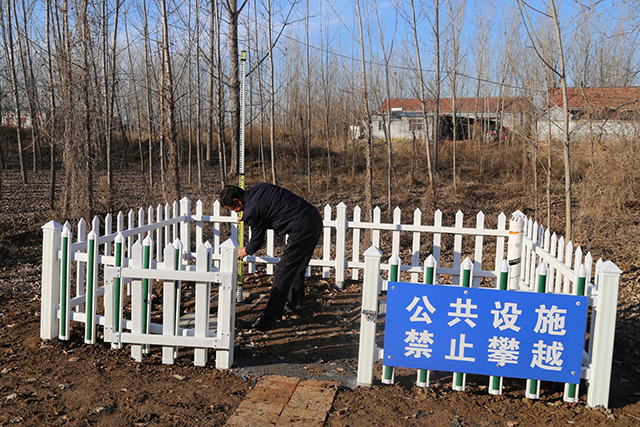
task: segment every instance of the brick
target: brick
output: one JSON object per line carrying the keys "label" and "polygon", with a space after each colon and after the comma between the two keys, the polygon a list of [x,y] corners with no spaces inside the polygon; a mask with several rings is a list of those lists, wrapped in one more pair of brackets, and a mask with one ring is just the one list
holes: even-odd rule
{"label": "brick", "polygon": [[327,384],[316,381],[305,382],[299,384],[287,406],[318,411],[329,411],[332,405],[336,390],[335,388],[318,388],[317,386],[325,385]]}
{"label": "brick", "polygon": [[244,400],[254,402],[268,401],[275,402],[283,406],[287,404],[291,397],[293,391],[285,390],[281,390],[269,389],[261,387],[256,387],[248,393]]}
{"label": "brick", "polygon": [[286,385],[293,385],[294,390],[300,381],[300,379],[296,377],[290,377],[274,375],[270,375],[268,376],[264,376],[259,379],[258,384],[264,386],[270,386],[274,385],[278,388],[284,387]]}
{"label": "brick", "polygon": [[322,411],[314,411],[298,408],[286,407],[276,422],[276,427],[293,425],[298,426],[322,426],[326,417],[326,412]]}
{"label": "brick", "polygon": [[265,411],[259,408],[252,407],[248,409],[244,408],[235,412],[234,415],[246,419],[250,419],[257,420],[261,422],[267,422],[273,425],[275,424],[280,414],[269,411]]}
{"label": "brick", "polygon": [[227,427],[272,427],[276,424],[265,420],[261,420],[256,418],[239,415],[234,414],[230,417],[225,425]]}
{"label": "brick", "polygon": [[249,391],[226,425],[230,427],[322,427],[332,404],[336,391],[336,384],[330,381],[308,380],[302,382],[297,378],[272,375],[260,378],[256,387]]}

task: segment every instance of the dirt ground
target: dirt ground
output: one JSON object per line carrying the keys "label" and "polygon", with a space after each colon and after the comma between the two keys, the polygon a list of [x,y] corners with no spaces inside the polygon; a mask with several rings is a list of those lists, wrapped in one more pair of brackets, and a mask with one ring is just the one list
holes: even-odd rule
{"label": "dirt ground", "polygon": [[[451,391],[451,373],[435,373],[429,389],[415,388],[415,370],[397,369],[395,386],[382,385],[379,381],[379,365],[373,388],[354,388],[357,363],[361,282],[347,282],[343,290],[337,290],[329,280],[313,275],[310,279],[304,314],[286,319],[276,329],[265,334],[248,332],[238,326],[236,338],[236,366],[227,372],[214,370],[212,362],[206,367],[194,367],[192,350],[181,349],[175,365],[162,365],[160,348],[153,348],[141,363],[131,361],[128,349],[114,350],[101,342],[92,346],[83,343],[79,324],[74,324],[71,341],[54,343],[40,341],[39,334],[41,247],[41,225],[54,218],[46,206],[47,189],[46,174],[32,176],[28,186],[22,186],[16,171],[3,171],[0,204],[0,378],[0,426],[21,425],[27,426],[58,425],[81,426],[164,426],[223,425],[262,372],[332,379],[340,384],[325,426],[558,426],[571,425],[640,426],[640,310],[638,304],[640,293],[640,267],[635,256],[625,255],[620,293],[609,409],[585,407],[586,386],[580,386],[581,403],[569,404],[562,402],[563,384],[543,383],[540,400],[524,399],[524,380],[505,380],[503,396],[488,396],[486,377],[468,375],[466,392]],[[238,306],[237,319],[249,319],[260,313],[266,302],[258,296],[268,292],[271,278],[263,273],[245,276],[245,291],[253,295],[246,303]],[[151,202],[143,195],[137,198],[124,194],[125,207],[139,207]],[[319,206],[328,200],[313,200]],[[196,201],[198,195],[184,194]]]}

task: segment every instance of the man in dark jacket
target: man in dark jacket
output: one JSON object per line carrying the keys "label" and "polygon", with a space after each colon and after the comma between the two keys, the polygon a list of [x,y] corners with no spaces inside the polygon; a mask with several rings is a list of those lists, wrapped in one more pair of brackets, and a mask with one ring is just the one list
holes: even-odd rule
{"label": "man in dark jacket", "polygon": [[243,323],[247,326],[260,330],[270,330],[282,318],[286,304],[294,312],[301,312],[305,292],[304,275],[321,233],[323,226],[322,219],[315,207],[300,197],[283,188],[267,183],[258,183],[246,191],[236,186],[226,186],[221,193],[220,200],[225,207],[236,212],[243,212],[243,220],[251,229],[251,238],[248,244],[238,249],[238,258],[242,259],[248,255],[253,255],[263,244],[267,229],[273,229],[278,236],[288,235],[287,243],[275,271],[273,283],[267,305],[263,314],[254,320]]}

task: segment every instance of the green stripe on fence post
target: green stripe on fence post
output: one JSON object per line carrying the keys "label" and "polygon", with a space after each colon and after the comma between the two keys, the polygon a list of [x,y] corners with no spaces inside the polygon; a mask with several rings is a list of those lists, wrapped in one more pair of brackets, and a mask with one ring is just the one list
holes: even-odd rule
{"label": "green stripe on fence post", "polygon": [[[468,257],[461,263],[460,269],[461,271],[462,287],[468,288],[471,284],[471,273],[473,266],[473,264]],[[465,391],[465,384],[466,374],[462,373],[454,373],[453,378],[454,379],[453,383],[452,388],[457,391]]]}
{"label": "green stripe on fence post", "polygon": [[[424,264],[424,274],[423,283],[429,285],[433,285],[435,276],[436,264],[435,259],[433,255],[429,255]],[[430,372],[429,370],[421,369],[417,370],[416,386],[421,387],[429,387]]]}
{"label": "green stripe on fence post", "polygon": [[[566,383],[565,386],[565,390],[563,400],[570,403],[577,403],[579,400],[578,392],[579,388],[579,384]],[[586,268],[583,263],[579,268],[577,272],[578,279],[576,286],[576,295],[581,296],[585,296],[586,280],[587,272]]]}
{"label": "green stripe on fence post", "polygon": [[[546,293],[546,286],[548,270],[545,264],[543,262],[537,269],[538,278],[537,291],[539,293]],[[533,379],[528,379],[526,387],[526,397],[533,399],[538,399],[540,394],[540,381]]]}
{"label": "green stripe on fence post", "polygon": [[[393,253],[389,261],[390,266],[389,281],[393,282],[397,282],[399,279],[400,263],[400,259],[397,253]],[[395,377],[395,371],[394,367],[383,365],[382,370],[382,384],[393,384]]]}
{"label": "green stripe on fence post", "polygon": [[[509,281],[509,264],[507,260],[503,260],[499,268],[499,273],[497,287],[498,289],[503,291],[508,289]],[[498,395],[502,394],[503,377],[497,376],[490,376],[489,387],[489,393],[493,395]]]}

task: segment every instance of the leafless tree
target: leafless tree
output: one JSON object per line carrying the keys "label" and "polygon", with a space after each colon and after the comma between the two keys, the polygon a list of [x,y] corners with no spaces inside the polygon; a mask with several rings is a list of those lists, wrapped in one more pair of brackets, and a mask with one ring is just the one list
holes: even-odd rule
{"label": "leafless tree", "polygon": [[272,23],[272,15],[271,2],[270,0],[266,0],[266,11],[268,19],[267,39],[269,56],[269,125],[271,149],[271,164],[272,184],[277,185],[278,183],[276,169],[275,140],[275,81],[274,58],[274,47],[272,39],[272,32],[273,28]]}
{"label": "leafless tree", "polygon": [[153,169],[153,149],[154,145],[153,143],[155,132],[153,119],[154,115],[152,91],[152,75],[154,67],[152,61],[149,29],[148,20],[148,12],[146,2],[146,0],[143,0],[143,34],[144,40],[145,62],[144,68],[145,72],[146,100],[148,147],[149,173],[149,183],[152,188],[154,184]]}
{"label": "leafless tree", "polygon": [[14,44],[13,33],[13,29],[14,23],[12,17],[12,5],[11,0],[6,0],[6,20],[5,31],[7,35],[5,50],[9,59],[9,64],[12,86],[12,92],[14,104],[14,123],[16,128],[17,136],[18,153],[21,175],[23,184],[28,184],[26,170],[24,160],[22,134],[22,128],[19,84],[16,69],[17,65],[15,55],[17,49]]}
{"label": "leafless tree", "polygon": [[307,182],[308,190],[311,191],[311,129],[312,118],[311,115],[312,111],[311,106],[312,102],[311,93],[311,74],[310,47],[309,24],[309,0],[306,0],[305,26],[306,42],[306,83],[307,105],[307,119],[306,123],[307,127],[306,150],[307,158]]}
{"label": "leafless tree", "polygon": [[[423,71],[420,46],[418,36],[418,23],[414,0],[410,0],[411,16],[409,21],[411,28],[413,37],[413,41],[416,54],[416,60],[418,76],[419,92],[423,124],[423,136],[426,154],[427,169],[430,187],[435,201],[435,189],[434,174],[432,168],[431,150],[429,136],[429,126],[427,114],[426,103],[427,99],[426,94],[426,84]],[[438,116],[434,116],[434,130],[436,124],[439,120]]]}
{"label": "leafless tree", "polygon": [[557,12],[555,0],[543,0],[549,12],[545,15],[551,20],[555,33],[556,51],[558,63],[557,67],[543,57],[539,52],[540,44],[539,40],[533,35],[529,13],[530,6],[522,0],[518,0],[518,4],[521,12],[526,17],[526,21],[529,26],[529,35],[539,57],[547,68],[559,78],[562,90],[563,104],[562,110],[563,120],[563,149],[565,192],[565,237],[569,242],[572,237],[572,207],[571,203],[572,193],[571,161],[570,156],[570,140],[566,70],[560,22]]}
{"label": "leafless tree", "polygon": [[452,165],[453,187],[455,193],[457,190],[458,183],[457,156],[457,143],[459,126],[457,116],[457,100],[459,88],[459,82],[458,77],[460,70],[462,60],[460,51],[461,47],[461,34],[466,0],[457,0],[459,1],[450,0],[447,4],[447,9],[449,21],[449,39],[450,45],[448,49],[450,53],[449,57],[448,55],[450,75],[449,74],[452,97],[452,119],[453,135],[452,146],[453,152]]}
{"label": "leafless tree", "polygon": [[237,173],[238,167],[238,155],[240,140],[240,91],[239,68],[238,28],[239,16],[248,0],[242,0],[240,7],[237,0],[225,0],[223,2],[228,14],[229,54],[230,61],[229,78],[229,83],[231,111],[231,163],[235,168],[233,173]]}
{"label": "leafless tree", "polygon": [[[259,154],[262,173],[262,178],[265,182],[267,179],[264,140],[264,124],[265,120],[264,115],[264,97],[261,67],[258,66],[254,69],[257,74],[256,78],[258,85],[257,92],[258,90],[258,107],[259,111],[258,113],[260,125],[260,131]],[[257,0],[254,0],[254,14],[255,42],[255,49],[254,49],[257,58],[259,54],[259,38],[258,13]]]}
{"label": "leafless tree", "polygon": [[[225,146],[226,146],[225,135],[225,122],[223,72],[221,49],[220,43],[221,39],[221,24],[220,5],[218,0],[213,0],[211,4],[211,23],[210,27],[211,49],[210,78],[209,82],[210,86],[210,141],[213,136],[213,101],[214,97],[216,101],[217,127],[217,137],[218,155],[221,186],[224,186],[227,178],[226,155]],[[215,88],[215,97],[213,91],[213,84],[214,78],[216,83]]]}
{"label": "leafless tree", "polygon": [[[320,62],[321,86],[324,108],[324,133],[327,158],[327,174],[330,179],[333,172],[331,150],[331,122],[332,94],[334,86],[330,69],[329,51],[330,41],[329,36],[330,30],[324,31],[324,21],[320,27],[320,37],[321,55]],[[320,15],[323,20],[327,20],[322,10],[322,3],[320,3],[321,10]]]}
{"label": "leafless tree", "polygon": [[440,97],[441,93],[440,46],[439,10],[440,9],[439,0],[434,0],[434,19],[433,24],[435,55],[435,92],[434,101],[435,105],[434,124],[433,147],[433,159],[434,173],[437,174],[438,166],[438,153],[440,137]]}
{"label": "leafless tree", "polygon": [[134,76],[134,64],[132,52],[132,44],[129,35],[129,28],[127,15],[125,12],[124,19],[124,25],[125,39],[127,47],[127,57],[130,70],[132,75],[130,84],[133,90],[135,105],[137,128],[137,136],[140,161],[140,170],[143,174],[145,170],[144,163],[144,159],[142,143],[142,110],[138,88],[139,84],[140,84]]}
{"label": "leafless tree", "polygon": [[200,12],[199,1],[195,0],[195,56],[196,78],[196,86],[197,90],[196,95],[196,121],[195,125],[196,133],[196,145],[197,153],[196,157],[197,161],[198,181],[198,188],[201,193],[202,189],[202,161],[201,132],[200,126],[202,110],[201,87],[200,60],[200,29],[199,18]]}
{"label": "leafless tree", "polygon": [[116,0],[114,14],[114,18],[112,38],[111,55],[108,55],[109,51],[107,39],[108,18],[106,8],[106,0],[103,0],[103,12],[104,16],[103,20],[104,30],[104,50],[103,54],[104,62],[104,89],[105,105],[104,109],[105,117],[106,143],[107,183],[109,206],[111,205],[111,195],[113,187],[113,173],[112,156],[113,134],[113,122],[114,108],[116,97],[116,90],[117,84],[116,80],[117,58],[117,48],[118,26],[121,2],[123,0]]}
{"label": "leafless tree", "polygon": [[[385,136],[387,147],[387,187],[388,209],[388,213],[391,218],[393,207],[392,194],[393,162],[391,132],[391,102],[390,79],[389,63],[392,55],[395,36],[395,32],[397,28],[397,22],[394,28],[394,34],[390,39],[390,50],[388,53],[384,42],[388,39],[383,32],[376,0],[373,0],[373,6],[377,24],[381,48],[384,64],[384,71],[385,89],[387,101],[387,111],[382,113],[385,129]],[[387,118],[385,121],[385,113]]]}
{"label": "leafless tree", "polygon": [[180,197],[180,183],[178,178],[179,168],[177,140],[175,124],[175,108],[173,79],[171,57],[169,47],[168,20],[166,0],[161,0],[162,27],[163,79],[162,91],[163,127],[163,137],[167,144],[167,155],[168,159],[164,191],[165,200],[178,200]]}
{"label": "leafless tree", "polygon": [[22,74],[28,103],[29,115],[31,118],[31,134],[33,167],[33,171],[36,172],[38,163],[42,163],[40,133],[40,112],[39,99],[37,90],[37,83],[35,77],[32,56],[32,43],[30,39],[27,35],[28,31],[28,23],[27,16],[30,14],[27,10],[27,6],[24,0],[21,1],[22,17],[22,29],[17,23],[17,17],[16,2],[13,3],[16,20],[16,30],[18,47],[20,54]]}
{"label": "leafless tree", "polygon": [[364,190],[365,194],[365,210],[368,221],[371,217],[373,208],[373,139],[371,125],[367,85],[367,77],[365,55],[365,45],[362,16],[361,10],[360,1],[356,0],[356,4],[359,36],[358,41],[360,49],[361,75],[361,121],[367,128],[366,134],[367,142],[366,167],[366,173]]}
{"label": "leafless tree", "polygon": [[56,130],[58,121],[56,117],[56,96],[54,86],[53,49],[52,51],[51,40],[53,36],[53,12],[51,9],[51,2],[47,0],[46,5],[46,58],[48,82],[49,104],[49,110],[47,127],[48,138],[50,150],[50,171],[49,194],[49,208],[53,211],[55,204],[56,159]]}

